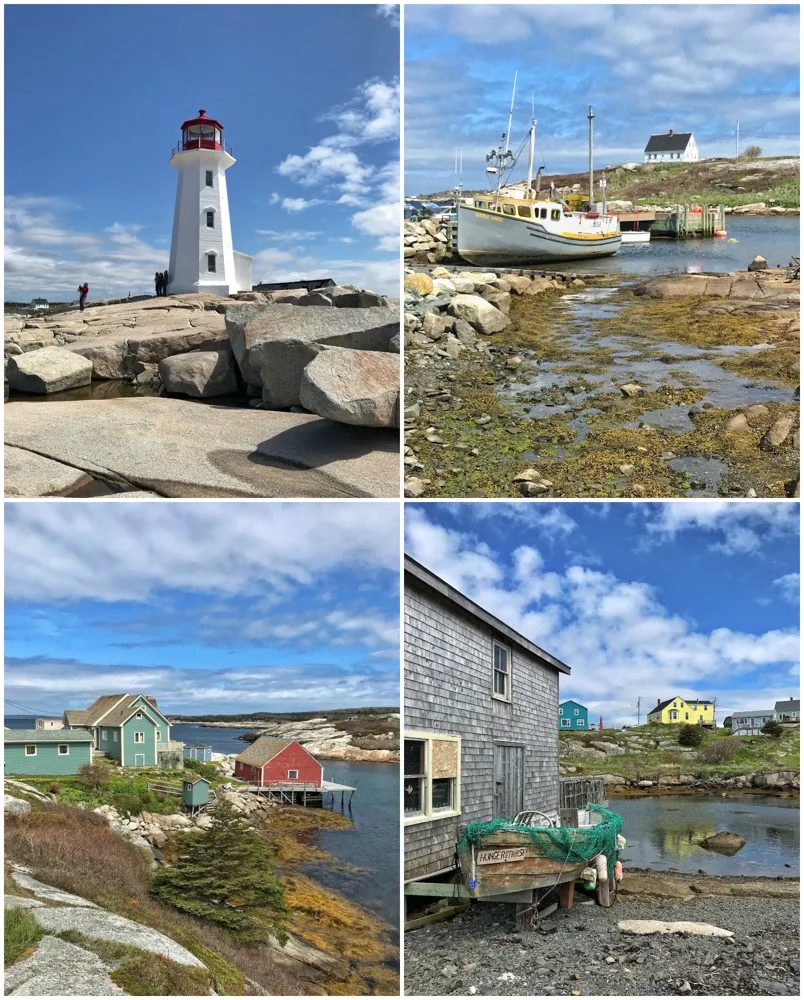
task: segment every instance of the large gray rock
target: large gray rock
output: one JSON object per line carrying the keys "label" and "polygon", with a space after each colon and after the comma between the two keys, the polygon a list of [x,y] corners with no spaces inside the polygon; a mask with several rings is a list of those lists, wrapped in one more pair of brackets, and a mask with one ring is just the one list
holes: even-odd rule
{"label": "large gray rock", "polygon": [[357,351],[330,347],[322,350],[305,368],[302,375],[300,392],[301,406],[320,416],[343,423],[367,427],[399,427],[400,358],[398,354],[368,351]]}
{"label": "large gray rock", "polygon": [[197,328],[184,325],[181,329],[168,331],[153,330],[140,333],[128,331],[105,334],[94,338],[81,338],[70,345],[69,350],[92,361],[95,377],[103,379],[117,379],[129,377],[141,371],[143,364],[157,364],[171,356],[192,351],[209,351],[223,349],[228,345],[223,319],[219,314],[205,314],[216,317],[210,324]]}
{"label": "large gray rock", "polygon": [[274,408],[285,408],[300,404],[299,391],[302,371],[317,353],[316,344],[327,344],[355,349],[388,351],[391,339],[399,332],[399,312],[390,307],[359,308],[301,307],[285,304],[267,306],[237,305],[227,309],[226,327],[234,354],[244,379],[251,384],[262,388],[264,401]]}
{"label": "large gray rock", "polygon": [[4,794],[4,813],[15,815],[23,815],[31,812],[31,804],[24,800],[8,794]]}
{"label": "large gray rock", "polygon": [[38,898],[64,906],[97,909],[96,904],[81,897],[45,884],[34,878],[26,872],[16,869],[11,870],[11,879],[23,888],[31,892]]}
{"label": "large gray rock", "polygon": [[6,996],[27,996],[31,997],[54,996],[106,996],[127,995],[110,978],[110,970],[97,954],[66,941],[49,935],[43,937],[33,955],[7,968],[4,974]]}
{"label": "large gray rock", "polygon": [[509,319],[497,308],[479,295],[457,294],[451,301],[449,307],[449,313],[458,319],[466,321],[476,330],[485,336],[504,330],[509,324]]}
{"label": "large gray rock", "polygon": [[160,955],[182,965],[205,968],[203,963],[185,948],[158,931],[119,915],[105,910],[67,907],[47,907],[34,911],[35,920],[45,929],[56,932],[76,931],[90,938],[118,943]]}
{"label": "large gray rock", "polygon": [[166,390],[173,393],[179,393],[198,398],[205,398],[231,394],[237,392],[237,377],[231,351],[228,347],[218,351],[192,352],[167,358],[159,363],[159,375]]}
{"label": "large gray rock", "polygon": [[33,497],[65,495],[80,486],[89,482],[89,478],[83,471],[31,452],[7,446],[4,450],[4,489],[6,497]]}
{"label": "large gray rock", "polygon": [[70,351],[59,347],[45,347],[40,349],[9,358],[7,366],[6,376],[11,387],[20,391],[38,394],[49,394],[87,385],[91,382],[93,369],[91,361],[78,357]]}
{"label": "large gray rock", "polygon": [[8,894],[4,894],[4,908],[7,909],[19,908],[24,909],[30,909],[44,906],[45,904],[35,899],[28,897],[22,897]]}
{"label": "large gray rock", "polygon": [[123,481],[168,497],[383,497],[399,497],[398,432],[385,430],[347,427],[310,414],[203,405],[174,397],[131,397],[97,401],[49,402],[12,402],[5,406],[5,435],[9,445],[33,451],[103,478]]}

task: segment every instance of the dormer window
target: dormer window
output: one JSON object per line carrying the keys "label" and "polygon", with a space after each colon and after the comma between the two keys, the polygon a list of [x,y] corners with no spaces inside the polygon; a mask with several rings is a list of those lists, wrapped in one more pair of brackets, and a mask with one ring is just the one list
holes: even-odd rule
{"label": "dormer window", "polygon": [[207,187],[213,187],[213,171],[210,170],[206,170],[205,177],[205,183]]}
{"label": "dormer window", "polygon": [[207,260],[208,272],[212,273],[216,273],[216,253],[208,253],[207,256]]}
{"label": "dormer window", "polygon": [[215,215],[214,210],[206,210],[206,224],[207,228],[214,228],[214,217]]}

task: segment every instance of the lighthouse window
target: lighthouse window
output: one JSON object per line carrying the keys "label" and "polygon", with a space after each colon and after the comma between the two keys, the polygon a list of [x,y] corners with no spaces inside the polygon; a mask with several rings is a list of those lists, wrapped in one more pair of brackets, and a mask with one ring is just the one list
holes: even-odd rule
{"label": "lighthouse window", "polygon": [[208,271],[213,273],[216,272],[216,256],[213,252],[207,255],[208,265]]}
{"label": "lighthouse window", "polygon": [[210,170],[206,170],[206,180],[205,182],[207,187],[213,187],[213,172]]}
{"label": "lighthouse window", "polygon": [[215,214],[213,210],[206,210],[206,224],[208,228],[214,228],[214,214]]}

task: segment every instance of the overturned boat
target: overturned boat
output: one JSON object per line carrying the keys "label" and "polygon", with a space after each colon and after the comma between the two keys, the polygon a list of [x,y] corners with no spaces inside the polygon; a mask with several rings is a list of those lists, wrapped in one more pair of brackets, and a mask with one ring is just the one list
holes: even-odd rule
{"label": "overturned boat", "polygon": [[[518,159],[509,149],[506,132],[499,147],[486,156],[488,174],[497,178],[497,189],[485,195],[457,199],[454,245],[460,258],[479,266],[526,267],[535,264],[596,258],[616,254],[622,242],[618,218],[603,211],[596,211],[592,202],[592,176],[590,168],[590,202],[588,211],[573,211],[562,199],[543,196],[539,190],[533,191],[533,174],[536,122],[533,118],[529,131],[529,152],[527,182],[524,188],[503,185],[503,172],[512,170]],[[591,159],[591,124],[592,112],[590,107],[590,163]]]}

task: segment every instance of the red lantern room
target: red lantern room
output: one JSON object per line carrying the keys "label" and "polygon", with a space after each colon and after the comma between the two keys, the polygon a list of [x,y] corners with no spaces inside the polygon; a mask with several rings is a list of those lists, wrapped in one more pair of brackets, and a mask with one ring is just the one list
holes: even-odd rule
{"label": "red lantern room", "polygon": [[222,139],[222,132],[223,126],[217,121],[207,117],[205,110],[201,109],[197,117],[186,121],[181,125],[182,135],[181,150],[187,150],[196,149],[223,150]]}

